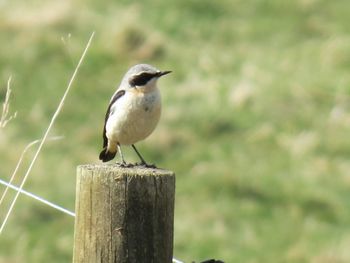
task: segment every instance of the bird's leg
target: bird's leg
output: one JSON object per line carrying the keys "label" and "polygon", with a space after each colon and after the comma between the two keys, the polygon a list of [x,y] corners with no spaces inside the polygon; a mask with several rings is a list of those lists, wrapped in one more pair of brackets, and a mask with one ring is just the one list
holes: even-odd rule
{"label": "bird's leg", "polygon": [[133,149],[134,149],[141,161],[142,166],[143,165],[146,165],[147,163],[146,162],[136,148],[134,144],[132,144]]}
{"label": "bird's leg", "polygon": [[117,146],[118,150],[121,160],[121,166],[126,166],[126,162],[125,161],[122,153],[120,144],[118,142]]}
{"label": "bird's leg", "polygon": [[144,167],[155,168],[157,167],[153,164],[147,164],[146,162],[136,148],[134,144],[132,144],[133,149],[134,149],[141,161],[141,165],[146,166]]}

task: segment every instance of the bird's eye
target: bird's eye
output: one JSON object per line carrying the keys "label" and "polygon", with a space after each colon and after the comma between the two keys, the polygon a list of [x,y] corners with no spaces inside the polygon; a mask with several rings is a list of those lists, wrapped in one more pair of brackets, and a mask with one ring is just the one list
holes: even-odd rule
{"label": "bird's eye", "polygon": [[132,87],[137,86],[142,86],[146,85],[148,81],[149,81],[154,77],[157,75],[153,73],[144,72],[142,73],[134,76],[130,78],[129,83]]}

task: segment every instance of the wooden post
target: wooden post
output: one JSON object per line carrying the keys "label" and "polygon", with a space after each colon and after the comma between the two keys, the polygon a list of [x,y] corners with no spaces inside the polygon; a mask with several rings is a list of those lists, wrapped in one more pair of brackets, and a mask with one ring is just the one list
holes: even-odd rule
{"label": "wooden post", "polygon": [[114,262],[119,263],[144,262],[165,263],[172,262],[173,244],[174,203],[175,185],[175,173],[166,170],[137,167],[131,168],[122,168],[116,165],[84,165],[78,166],[77,173],[76,198],[76,211],[73,258],[74,263],[98,262],[105,263]]}

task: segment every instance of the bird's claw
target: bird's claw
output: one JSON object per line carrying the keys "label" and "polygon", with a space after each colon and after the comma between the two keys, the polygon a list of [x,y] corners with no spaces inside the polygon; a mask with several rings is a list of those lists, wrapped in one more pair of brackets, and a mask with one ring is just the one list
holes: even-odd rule
{"label": "bird's claw", "polygon": [[146,168],[156,168],[158,167],[154,164],[150,164],[143,162],[145,163],[140,162],[142,163],[138,164]]}
{"label": "bird's claw", "polygon": [[136,163],[129,163],[123,162],[125,163],[115,163],[119,166],[123,168],[130,168],[138,166],[141,166],[147,168],[156,168],[158,167],[154,164],[149,164],[144,162]]}
{"label": "bird's claw", "polygon": [[130,168],[135,166],[135,165],[131,163],[127,163],[123,162],[125,163],[117,163],[120,167],[125,168]]}

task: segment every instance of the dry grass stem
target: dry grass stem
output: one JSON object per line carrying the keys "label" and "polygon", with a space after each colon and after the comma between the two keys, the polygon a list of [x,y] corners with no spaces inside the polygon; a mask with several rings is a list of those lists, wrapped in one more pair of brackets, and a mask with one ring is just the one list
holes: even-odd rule
{"label": "dry grass stem", "polygon": [[6,126],[9,121],[16,117],[17,112],[10,116],[8,116],[9,112],[10,105],[9,101],[11,93],[12,92],[10,86],[12,77],[10,76],[7,82],[7,86],[5,99],[2,106],[2,112],[0,118],[0,128],[2,128]]}
{"label": "dry grass stem", "polygon": [[[41,139],[39,139],[31,142],[24,148],[14,170],[8,183],[9,185],[7,185],[0,199],[0,208],[1,206],[3,201],[8,191],[9,187],[12,183],[14,179],[21,164],[25,154],[30,148],[41,141]],[[58,137],[53,137],[46,139],[49,140],[58,140],[64,138],[61,136],[56,136]]]}
{"label": "dry grass stem", "polygon": [[61,99],[61,100],[51,120],[47,129],[46,130],[37,150],[27,170],[19,188],[19,190],[13,200],[2,224],[0,228],[0,234],[1,234],[12,211],[16,201],[19,195],[22,190],[24,185],[41,150],[43,146],[47,139],[49,133],[57,117],[63,106],[65,100],[71,88],[73,82],[83,60],[92,41],[94,35],[94,31],[90,37],[85,48],[77,65],[69,82],[64,94]]}

